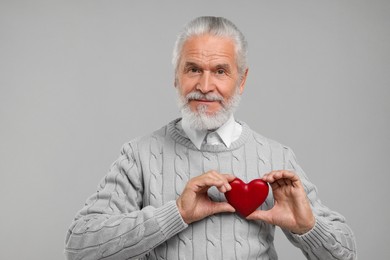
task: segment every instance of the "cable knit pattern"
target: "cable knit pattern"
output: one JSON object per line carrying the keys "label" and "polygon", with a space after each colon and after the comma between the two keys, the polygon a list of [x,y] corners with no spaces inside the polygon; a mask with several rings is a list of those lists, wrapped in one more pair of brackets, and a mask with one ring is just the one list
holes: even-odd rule
{"label": "cable knit pattern", "polygon": [[[342,216],[324,206],[318,198],[316,189],[299,166],[291,149],[255,133],[244,123],[240,122],[242,126],[242,135],[227,148],[223,145],[204,145],[199,151],[177,126],[178,119],[150,135],[136,139],[124,145],[120,156],[100,183],[96,192],[87,201],[85,205],[77,214],[67,234],[65,253],[67,259],[197,259],[277,259],[275,248],[273,244],[275,227],[260,221],[248,221],[235,214],[227,213],[217,214],[188,225],[181,218],[175,201],[183,190],[188,180],[210,170],[215,170],[222,173],[232,173],[247,182],[275,169],[290,169],[295,171],[301,178],[316,217],[315,228],[303,235],[296,235],[284,230],[286,236],[295,246],[299,247],[308,259],[356,259],[355,241],[352,233]],[[223,202],[226,198],[215,188],[210,188],[208,192],[210,199]],[[273,206],[273,197],[271,192],[261,208],[266,210]]]}

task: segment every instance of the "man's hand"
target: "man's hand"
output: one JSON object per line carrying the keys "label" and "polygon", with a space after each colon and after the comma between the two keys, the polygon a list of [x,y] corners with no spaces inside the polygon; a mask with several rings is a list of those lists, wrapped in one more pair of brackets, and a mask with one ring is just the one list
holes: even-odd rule
{"label": "man's hand", "polygon": [[189,180],[182,193],[176,202],[180,213],[184,221],[188,224],[197,221],[214,214],[224,212],[235,212],[235,209],[231,205],[226,202],[213,202],[208,196],[207,192],[210,187],[215,186],[220,192],[224,193],[232,188],[229,184],[236,177],[229,174],[221,174],[214,171],[210,171]]}
{"label": "man's hand", "polygon": [[284,170],[274,171],[264,175],[262,179],[270,184],[272,189],[275,203],[273,208],[267,211],[257,210],[247,217],[247,219],[256,220],[261,220],[288,230],[297,234],[303,234],[311,230],[315,224],[315,218],[314,216],[302,184],[298,176],[292,172]]}

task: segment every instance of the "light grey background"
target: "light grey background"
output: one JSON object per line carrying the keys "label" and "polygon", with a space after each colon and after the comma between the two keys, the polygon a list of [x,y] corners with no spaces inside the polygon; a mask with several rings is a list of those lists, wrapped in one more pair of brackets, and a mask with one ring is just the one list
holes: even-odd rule
{"label": "light grey background", "polygon": [[[241,106],[236,117],[246,122],[254,129],[293,148],[301,165],[318,188],[321,199],[326,205],[344,214],[356,234],[360,259],[390,259],[388,241],[390,212],[389,204],[390,92],[390,1],[367,0],[307,1],[231,1],[123,1],[36,1],[0,0],[0,164],[1,184],[0,259],[62,259],[65,234],[75,214],[82,206],[118,155],[121,145],[132,138],[155,130],[178,116],[170,57],[175,36],[186,22],[199,15],[227,16],[242,29],[249,42],[250,72]],[[299,251],[290,245],[279,230],[275,243],[281,259],[303,259]]]}

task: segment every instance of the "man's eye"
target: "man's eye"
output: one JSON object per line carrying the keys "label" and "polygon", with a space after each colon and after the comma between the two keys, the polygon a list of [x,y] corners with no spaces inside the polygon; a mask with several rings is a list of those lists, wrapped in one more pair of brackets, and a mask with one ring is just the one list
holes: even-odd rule
{"label": "man's eye", "polygon": [[200,73],[200,69],[196,68],[191,68],[190,67],[189,72],[194,73]]}
{"label": "man's eye", "polygon": [[221,69],[218,69],[216,72],[216,74],[222,75],[225,74],[225,70]]}

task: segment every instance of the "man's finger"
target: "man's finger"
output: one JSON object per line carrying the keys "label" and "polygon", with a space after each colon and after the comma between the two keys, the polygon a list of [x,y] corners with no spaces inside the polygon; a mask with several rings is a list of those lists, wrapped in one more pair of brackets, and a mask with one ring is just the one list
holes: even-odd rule
{"label": "man's finger", "polygon": [[272,215],[271,210],[263,211],[265,210],[257,210],[255,211],[246,217],[246,219],[251,220],[259,220],[263,221],[267,223],[273,224],[272,221]]}
{"label": "man's finger", "polygon": [[235,179],[235,176],[230,174],[221,174],[215,171],[210,171],[203,175],[202,176],[206,182],[209,187],[214,186],[221,192],[225,192],[231,190],[231,187],[229,183]]}
{"label": "man's finger", "polygon": [[214,214],[226,212],[235,212],[235,210],[229,203],[225,202],[215,202],[213,205],[213,213],[211,214]]}
{"label": "man's finger", "polygon": [[293,172],[286,170],[281,170],[277,171],[273,171],[269,173],[264,175],[262,179],[267,182],[272,183],[278,180],[284,179],[288,179],[292,181],[293,182],[299,180],[298,176]]}
{"label": "man's finger", "polygon": [[191,185],[193,185],[195,193],[196,192],[200,192],[204,191],[213,186],[215,186],[219,191],[224,193],[225,192],[231,190],[231,187],[229,183],[231,181],[235,179],[234,175],[228,174],[222,174],[218,173],[215,171],[209,171],[200,176],[196,177],[191,180]]}

